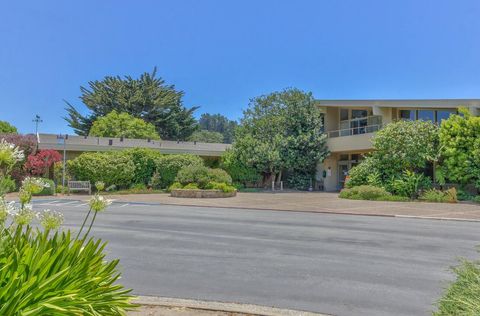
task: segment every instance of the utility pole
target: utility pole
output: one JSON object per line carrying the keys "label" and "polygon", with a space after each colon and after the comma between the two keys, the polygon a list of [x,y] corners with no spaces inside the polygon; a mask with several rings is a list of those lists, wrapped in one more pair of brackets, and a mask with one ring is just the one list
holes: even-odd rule
{"label": "utility pole", "polygon": [[38,135],[38,129],[39,123],[43,122],[43,121],[39,115],[37,114],[36,114],[34,119],[31,121],[35,123],[35,135]]}

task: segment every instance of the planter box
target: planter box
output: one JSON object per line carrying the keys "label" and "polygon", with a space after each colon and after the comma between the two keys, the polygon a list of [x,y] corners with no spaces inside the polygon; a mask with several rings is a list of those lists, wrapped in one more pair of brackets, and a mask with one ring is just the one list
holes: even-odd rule
{"label": "planter box", "polygon": [[228,192],[226,193],[222,191],[218,190],[211,190],[191,189],[175,189],[171,191],[171,196],[173,197],[186,198],[223,198],[232,197],[236,196],[236,191],[232,192]]}

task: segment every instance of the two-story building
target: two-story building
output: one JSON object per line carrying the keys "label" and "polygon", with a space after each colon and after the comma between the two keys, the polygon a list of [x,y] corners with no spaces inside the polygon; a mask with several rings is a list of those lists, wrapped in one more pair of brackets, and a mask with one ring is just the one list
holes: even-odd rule
{"label": "two-story building", "polygon": [[398,119],[415,120],[427,120],[438,123],[455,113],[459,107],[467,107],[473,115],[480,115],[480,99],[441,99],[437,100],[317,100],[324,114],[324,127],[328,137],[327,145],[331,153],[318,167],[317,178],[318,182],[322,184],[325,191],[335,191],[342,188],[349,170],[361,161],[364,154],[372,150],[372,136],[384,125]]}

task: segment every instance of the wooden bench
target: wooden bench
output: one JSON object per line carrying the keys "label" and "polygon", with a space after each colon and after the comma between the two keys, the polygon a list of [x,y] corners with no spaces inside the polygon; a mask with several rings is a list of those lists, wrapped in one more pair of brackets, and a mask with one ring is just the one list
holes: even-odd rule
{"label": "wooden bench", "polygon": [[91,196],[91,185],[89,181],[68,181],[68,191],[70,194],[70,191],[87,191]]}

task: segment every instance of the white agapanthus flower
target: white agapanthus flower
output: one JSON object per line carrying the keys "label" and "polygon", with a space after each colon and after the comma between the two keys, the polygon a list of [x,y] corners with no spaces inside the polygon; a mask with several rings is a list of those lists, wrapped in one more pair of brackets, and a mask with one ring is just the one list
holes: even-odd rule
{"label": "white agapanthus flower", "polygon": [[62,224],[64,220],[64,217],[62,213],[52,210],[47,209],[40,213],[37,213],[37,217],[41,224],[43,228],[47,230],[51,230],[59,228]]}
{"label": "white agapanthus flower", "polygon": [[23,160],[25,156],[23,150],[21,150],[14,144],[8,142],[4,139],[2,138],[0,141],[0,152],[5,151],[5,152],[9,151],[11,155],[16,162]]}
{"label": "white agapanthus flower", "polygon": [[90,199],[89,204],[90,208],[94,211],[97,212],[104,211],[112,202],[112,201],[107,199],[104,197],[100,195],[96,194]]}
{"label": "white agapanthus flower", "polygon": [[37,194],[41,192],[44,188],[49,188],[50,184],[43,179],[41,178],[30,177],[26,177],[22,182],[22,188],[27,191],[33,194]]}
{"label": "white agapanthus flower", "polygon": [[18,225],[29,225],[32,221],[37,215],[37,213],[32,209],[32,205],[30,204],[26,204],[22,207],[24,208],[16,209],[12,216],[13,217],[13,221]]}

